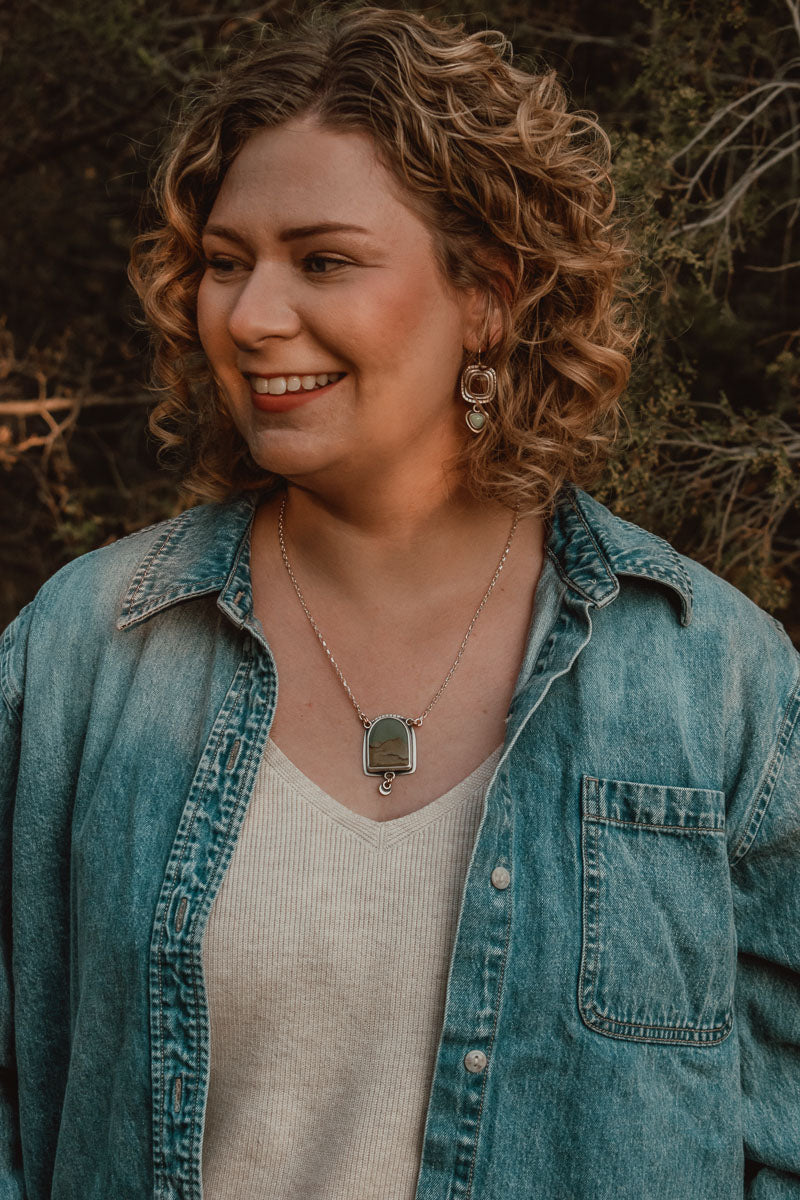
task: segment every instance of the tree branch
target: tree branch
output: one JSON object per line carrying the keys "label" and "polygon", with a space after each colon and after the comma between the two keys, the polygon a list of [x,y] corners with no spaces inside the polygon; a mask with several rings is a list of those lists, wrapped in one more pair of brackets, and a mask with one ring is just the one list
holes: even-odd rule
{"label": "tree branch", "polygon": [[70,409],[82,410],[83,408],[98,407],[146,406],[153,403],[153,398],[145,395],[129,397],[112,397],[100,395],[90,395],[85,397],[63,398],[58,397],[46,400],[20,401],[0,401],[0,418],[11,417],[43,416],[48,413]]}

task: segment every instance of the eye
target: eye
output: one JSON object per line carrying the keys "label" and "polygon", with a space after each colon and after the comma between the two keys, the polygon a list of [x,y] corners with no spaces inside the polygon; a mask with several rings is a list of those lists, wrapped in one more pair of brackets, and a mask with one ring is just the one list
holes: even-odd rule
{"label": "eye", "polygon": [[235,260],[219,256],[215,256],[210,258],[205,258],[205,267],[207,271],[213,271],[215,274],[225,276],[231,275],[238,265]]}
{"label": "eye", "polygon": [[346,260],[318,254],[313,254],[305,257],[302,261],[304,267],[309,274],[316,275],[331,274],[335,269],[350,265]]}

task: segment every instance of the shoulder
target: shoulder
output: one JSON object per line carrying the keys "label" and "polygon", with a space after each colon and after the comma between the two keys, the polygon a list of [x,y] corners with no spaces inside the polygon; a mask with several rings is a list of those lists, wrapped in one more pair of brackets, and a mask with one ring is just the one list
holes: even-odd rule
{"label": "shoulder", "polygon": [[736,588],[653,533],[619,517],[584,493],[575,493],[568,501],[569,511],[562,521],[575,536],[559,546],[561,562],[571,569],[581,591],[593,630],[586,648],[586,677],[594,703],[623,715],[621,728],[654,743],[660,764],[680,764],[692,779],[695,772],[729,796],[730,846],[738,858],[752,842],[768,804],[777,813],[795,788],[800,761],[791,741],[800,725],[800,657],[781,624]]}
{"label": "shoulder", "polygon": [[179,534],[194,510],[189,510],[173,517],[135,531],[111,543],[76,557],[53,574],[42,586],[32,601],[20,615],[26,614],[29,622],[39,625],[55,620],[62,622],[74,619],[80,622],[102,614],[107,618],[113,618],[117,606],[140,566],[160,546],[167,544]]}
{"label": "shoulder", "polygon": [[231,502],[206,504],[185,510],[173,517],[138,530],[114,542],[75,558],[52,575],[4,632],[0,644],[0,690],[7,706],[13,709],[20,702],[30,654],[64,663],[83,659],[109,643],[123,623],[123,615],[154,590],[171,600],[196,593],[198,583],[204,591],[223,582],[232,555],[231,544],[239,540],[251,506],[240,498]]}
{"label": "shoulder", "polygon": [[620,517],[594,498],[576,489],[566,499],[571,511],[563,525],[570,529],[574,546],[561,549],[562,562],[577,561],[580,581],[593,595],[599,609],[609,608],[604,626],[609,633],[629,642],[634,636],[650,638],[654,649],[659,647],[699,672],[715,672],[731,686],[749,679],[765,679],[771,674],[779,691],[796,686],[800,658],[780,622],[750,600],[744,593],[695,560],[677,551],[669,542],[652,532]]}
{"label": "shoulder", "polygon": [[691,558],[677,555],[691,582],[693,593],[693,619],[688,631],[685,659],[696,675],[715,680],[720,712],[727,712],[735,725],[732,709],[749,710],[755,720],[760,712],[763,719],[769,719],[770,712],[774,712],[776,720],[795,705],[800,687],[800,656],[781,623],[734,586]]}

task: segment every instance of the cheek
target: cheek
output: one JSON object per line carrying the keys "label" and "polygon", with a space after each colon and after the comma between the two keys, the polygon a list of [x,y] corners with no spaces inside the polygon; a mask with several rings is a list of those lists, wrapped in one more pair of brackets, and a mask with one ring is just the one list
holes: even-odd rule
{"label": "cheek", "polygon": [[428,355],[450,357],[447,350],[449,342],[454,342],[456,358],[460,355],[460,331],[459,315],[451,297],[445,293],[438,279],[429,279],[425,271],[407,273],[400,279],[383,281],[371,291],[369,297],[364,296],[348,307],[348,327],[352,334],[354,344],[369,345],[377,361],[387,368],[406,370],[411,367],[415,356]]}
{"label": "cheek", "polygon": [[230,341],[227,330],[227,307],[224,302],[224,297],[220,295],[219,289],[215,287],[213,282],[204,277],[200,284],[197,296],[196,317],[199,339],[208,357],[216,356]]}

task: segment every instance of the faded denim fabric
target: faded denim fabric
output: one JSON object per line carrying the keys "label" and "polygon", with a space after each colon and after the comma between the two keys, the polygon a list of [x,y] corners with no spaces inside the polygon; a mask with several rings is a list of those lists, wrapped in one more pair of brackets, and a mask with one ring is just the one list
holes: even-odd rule
{"label": "faded denim fabric", "polygon": [[[550,530],[541,595],[551,606],[549,623],[530,644],[509,710],[504,751],[491,780],[463,894],[420,1165],[417,1200],[800,1200],[800,660],[780,626],[731,587],[650,534],[617,518],[583,492],[564,489]],[[209,1025],[200,940],[243,820],[279,693],[274,661],[252,609],[249,555],[253,500],[199,507],[76,560],[55,575],[6,631],[0,651],[2,951],[0,989],[0,1199],[5,1200],[200,1200],[202,1134],[209,1065]],[[497,866],[510,870],[510,887],[490,882]]]}

